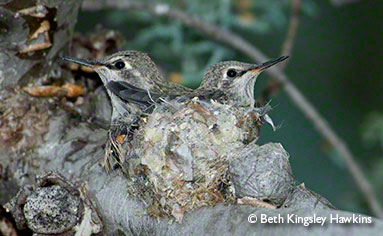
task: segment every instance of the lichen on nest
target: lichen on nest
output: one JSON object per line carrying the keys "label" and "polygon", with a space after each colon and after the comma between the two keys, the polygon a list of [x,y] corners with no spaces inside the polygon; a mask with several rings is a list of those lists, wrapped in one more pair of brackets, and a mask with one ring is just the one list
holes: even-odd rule
{"label": "lichen on nest", "polygon": [[248,108],[236,108],[232,106],[212,101],[208,102],[197,100],[192,100],[184,103],[174,102],[168,102],[157,105],[152,114],[142,121],[140,128],[136,133],[132,142],[132,146],[137,158],[129,160],[129,173],[132,189],[131,194],[138,195],[148,206],[148,214],[156,216],[162,216],[173,215],[178,222],[182,221],[184,212],[193,210],[201,207],[214,205],[219,202],[234,202],[234,193],[228,172],[229,156],[244,147],[246,143],[256,141],[261,123],[259,116],[248,115]]}

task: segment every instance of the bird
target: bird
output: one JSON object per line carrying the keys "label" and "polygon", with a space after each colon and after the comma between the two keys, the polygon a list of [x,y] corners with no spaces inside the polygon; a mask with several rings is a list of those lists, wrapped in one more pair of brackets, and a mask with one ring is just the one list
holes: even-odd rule
{"label": "bird", "polygon": [[199,87],[195,91],[196,94],[216,94],[213,92],[218,91],[223,94],[224,94],[222,102],[230,104],[237,107],[246,107],[253,108],[255,107],[254,88],[258,76],[265,70],[276,64],[286,60],[289,56],[282,56],[275,59],[259,64],[253,64],[236,61],[226,61],[220,62],[209,67],[206,71]]}
{"label": "bird", "polygon": [[110,98],[112,106],[112,117],[111,126],[108,132],[108,138],[105,149],[105,167],[108,171],[115,160],[119,164],[123,164],[125,157],[125,151],[121,146],[121,142],[117,142],[117,137],[126,136],[131,136],[132,129],[136,128],[140,117],[144,111],[142,104],[131,99],[123,99],[127,96],[121,86],[125,87],[130,86],[141,91],[149,91],[163,95],[170,94],[184,94],[191,93],[193,90],[176,83],[171,82],[167,80],[161,75],[157,66],[149,56],[143,52],[131,50],[126,50],[115,53],[99,60],[92,60],[82,59],[64,56],[60,59],[70,62],[92,68],[100,77],[105,87]]}

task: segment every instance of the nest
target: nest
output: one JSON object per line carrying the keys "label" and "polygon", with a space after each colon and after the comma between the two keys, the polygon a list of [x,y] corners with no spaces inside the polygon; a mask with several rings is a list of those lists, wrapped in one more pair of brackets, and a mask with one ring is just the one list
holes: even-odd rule
{"label": "nest", "polygon": [[248,109],[242,109],[214,102],[206,102],[194,100],[183,103],[167,103],[157,106],[151,115],[142,121],[141,127],[136,133],[132,145],[137,158],[129,161],[129,178],[132,182],[132,194],[137,195],[147,204],[149,214],[155,216],[174,216],[177,222],[181,222],[184,213],[201,207],[214,205],[219,202],[234,202],[234,192],[228,172],[229,156],[244,147],[246,143],[255,141],[258,137],[260,124],[259,118],[248,114]]}

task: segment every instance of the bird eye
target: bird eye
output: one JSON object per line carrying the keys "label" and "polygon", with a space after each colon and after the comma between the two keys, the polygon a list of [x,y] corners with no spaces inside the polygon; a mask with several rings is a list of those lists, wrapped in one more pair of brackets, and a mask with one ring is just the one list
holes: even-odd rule
{"label": "bird eye", "polygon": [[235,70],[231,69],[227,71],[227,76],[232,78],[236,76],[237,74],[237,72]]}
{"label": "bird eye", "polygon": [[125,63],[123,61],[119,61],[115,63],[115,67],[118,69],[123,69],[125,67]]}

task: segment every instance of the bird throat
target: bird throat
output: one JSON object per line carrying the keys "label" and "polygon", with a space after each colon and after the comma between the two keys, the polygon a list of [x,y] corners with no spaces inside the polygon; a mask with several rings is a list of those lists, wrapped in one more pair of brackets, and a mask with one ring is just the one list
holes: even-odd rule
{"label": "bird throat", "polygon": [[234,106],[243,107],[253,107],[255,103],[254,94],[254,86],[256,79],[257,78],[248,78],[250,79],[243,78],[239,78],[241,79],[245,79],[246,81],[234,83],[231,86],[227,91],[229,91],[229,98]]}

